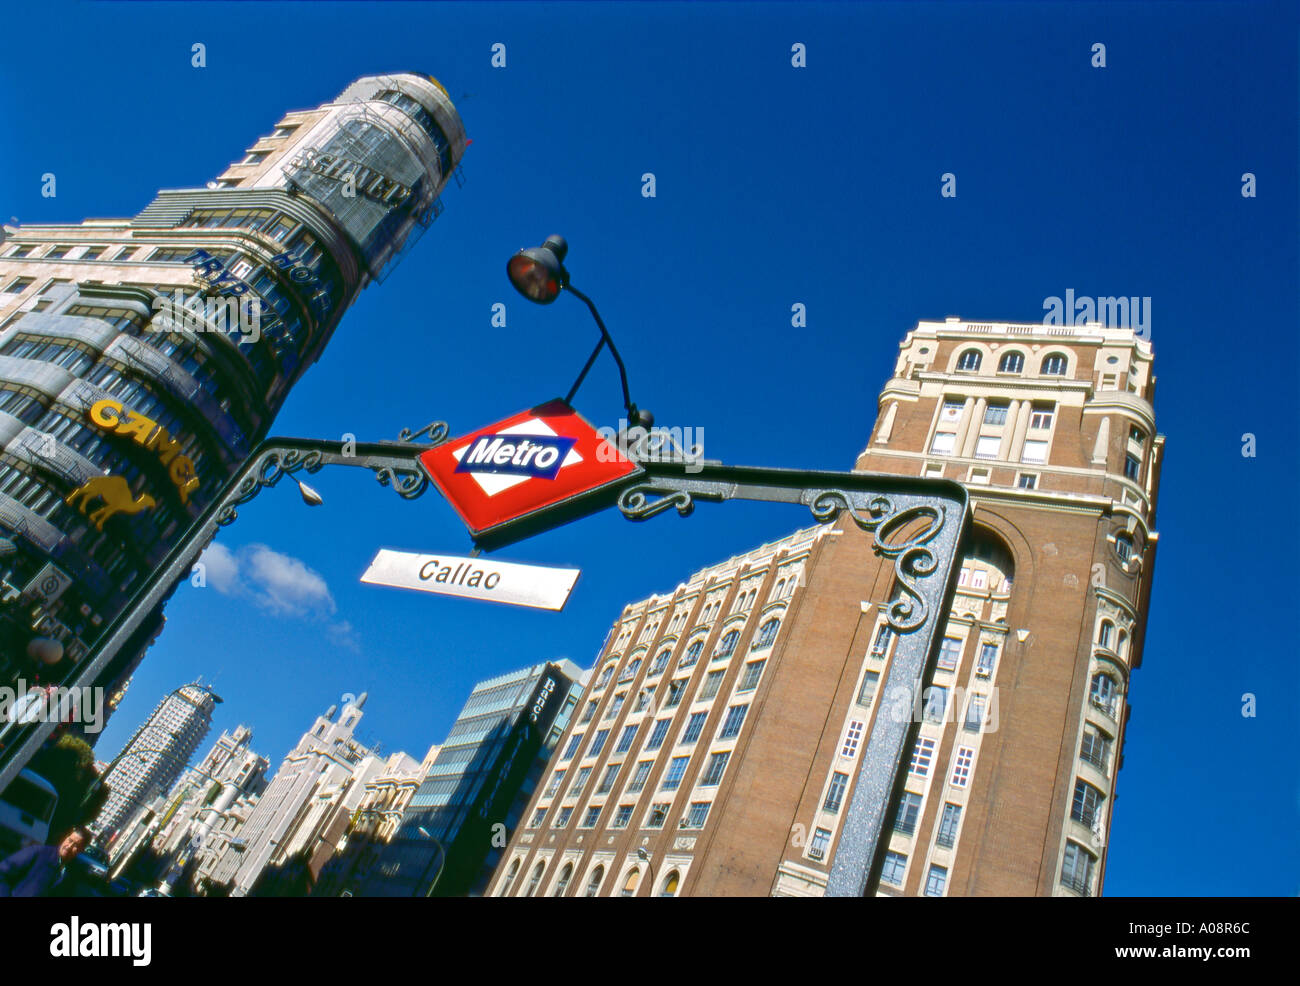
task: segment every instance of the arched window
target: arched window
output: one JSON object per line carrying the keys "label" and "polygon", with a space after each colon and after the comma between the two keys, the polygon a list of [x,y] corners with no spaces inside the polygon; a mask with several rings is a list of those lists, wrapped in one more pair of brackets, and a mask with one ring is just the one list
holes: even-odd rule
{"label": "arched window", "polygon": [[756,648],[764,648],[772,645],[775,641],[780,624],[779,618],[772,618],[762,625],[756,645]]}
{"label": "arched window", "polygon": [[1018,352],[1008,352],[1002,356],[999,365],[999,372],[1014,373],[1018,373],[1022,372],[1024,364],[1024,355]]}
{"label": "arched window", "polygon": [[545,863],[539,862],[534,869],[531,876],[525,892],[524,896],[533,896],[539,884],[545,868]]}
{"label": "arched window", "polygon": [[655,675],[661,673],[666,667],[671,655],[671,649],[665,649],[659,653],[648,672],[649,675]]}
{"label": "arched window", "polygon": [[604,870],[603,866],[598,865],[593,871],[586,888],[585,897],[595,897],[603,880]]}
{"label": "arched window", "polygon": [[506,877],[503,882],[499,890],[499,895],[506,895],[508,892],[520,868],[520,859],[517,858],[512,861]]}
{"label": "arched window", "polygon": [[596,689],[604,688],[609,682],[613,674],[614,669],[614,665],[609,665],[602,673],[597,683]]}
{"label": "arched window", "polygon": [[678,871],[674,870],[670,872],[662,883],[659,895],[661,897],[674,897],[680,883],[680,876]]}
{"label": "arched window", "polygon": [[978,350],[972,349],[968,349],[960,355],[957,365],[957,370],[962,371],[978,371],[980,367],[982,359],[982,355]]}
{"label": "arched window", "polygon": [[714,655],[714,659],[718,659],[730,656],[734,651],[740,635],[738,630],[732,630],[725,635],[720,643],[718,648]]}
{"label": "arched window", "polygon": [[1128,635],[1126,631],[1120,629],[1118,636],[1118,640],[1116,648],[1116,653],[1122,657],[1127,657],[1127,649]]}
{"label": "arched window", "polygon": [[687,649],[679,665],[682,668],[693,666],[697,661],[702,651],[704,643],[704,639],[700,639],[693,642]]}
{"label": "arched window", "polygon": [[1115,552],[1122,562],[1127,563],[1132,556],[1133,544],[1131,538],[1126,535],[1118,535],[1115,541]]}
{"label": "arched window", "polygon": [[786,582],[782,578],[777,584],[772,597],[777,599],[782,598]]}
{"label": "arched window", "polygon": [[1044,358],[1041,365],[1041,374],[1046,375],[1065,375],[1067,367],[1067,360],[1066,356],[1059,354],[1051,354]]}
{"label": "arched window", "polygon": [[635,897],[640,878],[639,868],[634,867],[628,874],[620,894],[620,896],[627,897]]}
{"label": "arched window", "polygon": [[1114,678],[1105,672],[1099,672],[1094,675],[1091,685],[1090,698],[1092,704],[1114,719],[1118,690],[1118,685]]}
{"label": "arched window", "polygon": [[630,681],[634,678],[642,663],[639,658],[632,661],[625,669],[619,678],[620,682]]}
{"label": "arched window", "polygon": [[1108,620],[1102,622],[1098,639],[1098,643],[1101,647],[1109,649],[1111,645],[1111,640],[1114,629],[1113,624]]}
{"label": "arched window", "polygon": [[573,863],[566,863],[562,871],[552,896],[557,897],[563,897],[571,878],[573,870]]}

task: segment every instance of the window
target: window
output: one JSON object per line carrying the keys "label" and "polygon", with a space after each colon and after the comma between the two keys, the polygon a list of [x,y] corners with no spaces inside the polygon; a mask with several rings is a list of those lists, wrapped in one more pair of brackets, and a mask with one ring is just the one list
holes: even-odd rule
{"label": "window", "polygon": [[982,354],[977,350],[969,349],[962,353],[958,360],[957,367],[957,371],[978,371],[980,367],[982,359]]}
{"label": "window", "polygon": [[997,660],[998,652],[997,645],[992,643],[983,643],[981,649],[976,670],[977,677],[990,677]]}
{"label": "window", "polygon": [[1131,425],[1129,435],[1129,441],[1140,447],[1144,446],[1145,438],[1145,434],[1141,429]]}
{"label": "window", "polygon": [[1033,405],[1030,417],[1029,428],[1042,430],[1051,428],[1053,420],[1054,408],[1050,405]]}
{"label": "window", "polygon": [[633,743],[638,729],[638,725],[634,724],[625,726],[621,734],[615,749],[614,753],[619,754],[627,752]]}
{"label": "window", "polygon": [[592,872],[585,893],[585,897],[595,897],[603,880],[604,872],[603,866],[597,866]]}
{"label": "window", "polygon": [[20,294],[34,283],[34,278],[28,277],[18,277],[5,288],[5,293]]}
{"label": "window", "polygon": [[922,800],[920,796],[911,792],[904,792],[900,801],[898,810],[893,827],[895,831],[905,835],[911,836],[914,832],[919,817]]}
{"label": "window", "polygon": [[1023,444],[1022,448],[1021,461],[1025,463],[1039,464],[1046,463],[1048,442],[1042,441],[1026,440]]}
{"label": "window", "polygon": [[[648,676],[653,676],[662,673],[666,667],[671,655],[671,649],[665,649],[658,654],[647,673]],[[685,657],[683,660],[683,666],[685,666]],[[688,655],[690,653],[688,648]]]}
{"label": "window", "polygon": [[1017,484],[1018,488],[1032,490],[1036,488],[1037,475],[1033,474],[1026,474],[1022,473],[1017,478]]}
{"label": "window", "polygon": [[714,655],[714,660],[729,657],[734,651],[740,634],[738,630],[732,630],[725,635],[720,643],[718,648]]}
{"label": "window", "polygon": [[934,752],[935,740],[925,737],[918,737],[911,758],[910,771],[919,776],[927,776],[929,771]]}
{"label": "window", "polygon": [[718,692],[725,673],[722,669],[708,672],[700,692],[697,701],[702,701],[714,698]]}
{"label": "window", "polygon": [[625,828],[629,822],[635,806],[628,804],[624,805],[619,805],[611,822],[611,828]]}
{"label": "window", "polygon": [[1117,694],[1117,688],[1115,680],[1109,675],[1103,672],[1098,672],[1092,679],[1090,694],[1090,699],[1093,705],[1105,712],[1113,718],[1115,714],[1115,709]]}
{"label": "window", "polygon": [[946,718],[948,695],[948,689],[941,686],[933,685],[925,689],[924,720],[936,724],[944,722]]}
{"label": "window", "polygon": [[523,896],[533,896],[540,882],[545,866],[544,862],[539,862],[533,870]]}
{"label": "window", "polygon": [[566,773],[565,769],[562,768],[555,771],[552,777],[551,782],[545,792],[545,796],[552,796],[557,792],[561,784]]}
{"label": "window", "polygon": [[72,248],[71,246],[56,245],[49,250],[45,255],[45,259],[61,259],[67,256]]}
{"label": "window", "polygon": [[1124,471],[1126,478],[1137,483],[1139,479],[1141,464],[1140,460],[1131,454],[1126,454],[1125,460]]}
{"label": "window", "polygon": [[570,740],[561,759],[568,759],[574,756],[586,733],[576,733],[571,736]]}
{"label": "window", "polygon": [[663,742],[671,722],[669,718],[656,721],[646,745],[646,750],[651,751],[659,749]]}
{"label": "window", "polygon": [[930,454],[950,454],[954,451],[956,433],[942,432],[937,432],[934,437],[930,450]]}
{"label": "window", "polygon": [[607,709],[604,719],[608,720],[613,718],[620,712],[626,697],[626,693],[619,693],[615,695]]}
{"label": "window", "polygon": [[1100,626],[1098,641],[1098,646],[1110,649],[1113,630],[1113,624],[1109,621],[1103,621]]}
{"label": "window", "polygon": [[27,257],[31,255],[34,249],[32,246],[22,245],[16,247],[9,253],[8,257],[12,259],[19,259]]}
{"label": "window", "polygon": [[546,813],[547,809],[543,807],[536,809],[529,823],[528,828],[536,828],[540,826]]}
{"label": "window", "polygon": [[884,656],[887,652],[894,633],[888,624],[882,624],[878,629],[871,650],[871,656]]}
{"label": "window", "polygon": [[961,746],[957,751],[952,776],[950,782],[954,787],[967,787],[975,750],[971,747]]}
{"label": "window", "polygon": [[1064,856],[1061,878],[1061,884],[1071,890],[1083,896],[1090,896],[1095,858],[1081,846],[1073,842],[1068,842]]}
{"label": "window", "polygon": [[242,165],[249,165],[261,163],[269,156],[269,152],[265,151],[250,151],[240,163]]}
{"label": "window", "polygon": [[652,685],[641,689],[638,694],[636,703],[633,712],[636,713],[643,711],[648,707],[655,691],[655,686]]}
{"label": "window", "polygon": [[759,636],[754,648],[756,649],[768,647],[774,643],[779,629],[780,623],[779,619],[773,618],[764,623],[760,630]]}
{"label": "window", "polygon": [[823,859],[828,849],[831,836],[831,831],[820,827],[815,829],[809,845],[809,856],[815,859]]}
{"label": "window", "polygon": [[684,828],[698,829],[703,827],[711,806],[711,802],[697,802],[691,804],[687,813],[684,819]]}
{"label": "window", "polygon": [[945,637],[942,642],[938,662],[938,668],[942,670],[955,670],[960,660],[962,643],[958,638]]}
{"label": "window", "polygon": [[736,737],[740,732],[748,710],[749,706],[746,704],[733,706],[729,708],[719,735],[718,739],[728,739]]}
{"label": "window", "polygon": [[639,793],[643,788],[653,765],[653,761],[647,760],[637,763],[634,773],[628,788],[628,793]]}
{"label": "window", "polygon": [[1106,735],[1091,725],[1085,725],[1080,751],[1080,757],[1095,767],[1105,775],[1107,771],[1111,741]]}
{"label": "window", "polygon": [[1045,357],[1042,362],[1040,372],[1044,375],[1065,375],[1067,367],[1067,358],[1063,355],[1057,354],[1053,354]]}
{"label": "window", "polygon": [[861,740],[864,722],[860,720],[851,720],[848,726],[840,753],[840,757],[851,759],[855,757]]}
{"label": "window", "polygon": [[674,708],[680,704],[688,679],[686,678],[681,678],[670,681],[669,690],[664,703],[664,708]]}
{"label": "window", "polygon": [[720,782],[730,757],[730,752],[721,752],[712,755],[700,781],[700,786],[717,786]]}
{"label": "window", "polygon": [[103,254],[103,248],[97,247],[88,247],[78,259],[83,260],[96,260]]}
{"label": "window", "polygon": [[1118,535],[1115,540],[1115,552],[1122,562],[1126,564],[1132,556],[1133,546],[1132,540],[1126,535]]}
{"label": "window", "polygon": [[659,895],[661,897],[674,897],[680,885],[680,875],[678,871],[674,870],[668,874],[663,883]]}
{"label": "window", "polygon": [[579,724],[584,724],[590,721],[593,717],[596,711],[598,703],[594,699],[588,702],[582,718]]}
{"label": "window", "polygon": [[564,867],[552,895],[554,897],[562,897],[567,889],[573,873],[573,863],[567,863]]}
{"label": "window", "polygon": [[957,400],[944,400],[940,414],[940,422],[952,423],[956,423],[960,421],[964,407],[964,402],[959,399]]}
{"label": "window", "polygon": [[691,714],[689,721],[680,742],[684,744],[688,744],[696,742],[701,734],[708,716],[708,711],[702,711]]}
{"label": "window", "polygon": [[1005,404],[990,404],[986,406],[984,417],[984,424],[994,426],[1001,426],[1006,424],[1007,417],[1009,409],[1009,405]]}
{"label": "window", "polygon": [[954,845],[962,811],[962,806],[951,803],[945,803],[938,832],[936,836],[936,845],[945,848],[950,848]]}
{"label": "window", "polygon": [[823,810],[830,812],[839,812],[848,781],[848,774],[843,772],[835,771],[832,776],[823,805]]}
{"label": "window", "polygon": [[996,436],[982,436],[978,438],[975,450],[975,456],[978,458],[997,458],[1001,442],[1001,438]]}
{"label": "window", "polygon": [[629,663],[629,664],[620,675],[618,679],[620,683],[633,680],[642,662],[639,658]]}
{"label": "window", "polygon": [[609,729],[601,729],[595,733],[590,749],[587,752],[586,756],[591,757],[598,756],[603,748],[605,742],[608,736]]}
{"label": "window", "polygon": [[925,890],[925,897],[942,897],[946,886],[947,868],[942,866],[932,864],[928,873]]}
{"label": "window", "polygon": [[887,851],[883,867],[881,881],[889,885],[901,887],[903,882],[907,859],[906,855],[891,851]]}
{"label": "window", "polygon": [[740,682],[737,687],[737,692],[745,692],[753,690],[761,678],[763,668],[766,663],[765,659],[746,663]]}
{"label": "window", "polygon": [[606,794],[612,789],[615,779],[622,764],[612,764],[607,766],[596,791],[596,795]]}
{"label": "window", "polygon": [[970,732],[980,732],[985,724],[987,716],[987,697],[979,694],[972,694],[968,702],[963,728]]}
{"label": "window", "polygon": [[580,828],[594,828],[599,818],[603,806],[592,806],[587,809]]}
{"label": "window", "polygon": [[697,661],[702,651],[704,644],[703,638],[695,641],[688,647],[679,664],[679,668],[685,668],[693,666]]}
{"label": "window", "polygon": [[553,828],[562,828],[566,827],[572,814],[573,808],[569,806],[563,806],[560,810],[553,824]]}
{"label": "window", "polygon": [[857,698],[857,704],[867,709],[871,706],[879,684],[880,672],[866,671]]}
{"label": "window", "polygon": [[594,690],[600,690],[608,685],[616,667],[612,664],[605,668],[597,682]]}
{"label": "window", "polygon": [[571,798],[576,797],[580,794],[584,787],[586,782],[592,771],[592,767],[584,767],[577,772],[572,786],[566,796]]}
{"label": "window", "polygon": [[1097,825],[1099,810],[1104,797],[1098,789],[1082,780],[1077,779],[1072,802],[1071,815],[1072,819],[1083,824],[1089,828],[1093,828]]}
{"label": "window", "polygon": [[647,828],[662,828],[665,822],[669,810],[671,806],[670,803],[657,803],[652,806],[650,815],[647,821]]}
{"label": "window", "polygon": [[1018,373],[1022,372],[1024,364],[1024,358],[1022,353],[1011,352],[1003,355],[999,363],[999,372],[1012,373]]}

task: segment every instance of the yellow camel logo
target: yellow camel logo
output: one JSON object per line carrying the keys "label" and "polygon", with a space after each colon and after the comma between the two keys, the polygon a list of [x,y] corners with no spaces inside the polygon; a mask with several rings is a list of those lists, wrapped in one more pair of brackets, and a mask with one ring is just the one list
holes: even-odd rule
{"label": "yellow camel logo", "polygon": [[102,499],[103,505],[88,516],[92,524],[101,532],[106,520],[120,512],[132,515],[155,506],[155,498],[143,493],[138,499],[133,496],[125,478],[115,475],[94,476],[69,495],[65,502],[72,507],[77,499],[82,499],[79,509],[84,515],[90,501],[97,498]]}

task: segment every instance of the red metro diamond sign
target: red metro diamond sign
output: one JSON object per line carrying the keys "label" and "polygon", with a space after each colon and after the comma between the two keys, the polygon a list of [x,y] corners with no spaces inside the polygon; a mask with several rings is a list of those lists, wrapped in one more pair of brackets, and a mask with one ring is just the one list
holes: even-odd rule
{"label": "red metro diamond sign", "polygon": [[468,527],[476,543],[495,548],[608,506],[626,480],[644,471],[621,453],[564,401],[556,400],[515,415],[422,453],[419,462]]}

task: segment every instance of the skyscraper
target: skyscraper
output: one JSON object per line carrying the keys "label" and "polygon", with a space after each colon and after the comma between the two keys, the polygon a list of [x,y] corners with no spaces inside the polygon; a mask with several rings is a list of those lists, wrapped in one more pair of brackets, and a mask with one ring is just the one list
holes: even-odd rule
{"label": "skyscraper", "polygon": [[614,625],[582,704],[496,871],[490,893],[519,895],[821,895],[825,892],[858,783],[862,752],[880,715],[901,715],[912,730],[866,889],[881,895],[1093,895],[1101,893],[1132,669],[1140,665],[1157,539],[1154,522],[1164,438],[1155,432],[1152,346],[1129,329],[948,321],[920,323],[904,340],[858,470],[957,480],[970,491],[970,512],[951,604],[924,681],[890,695],[884,688],[900,636],[888,618],[898,583],[872,557],[872,540],[846,516],[697,573],[675,591],[631,604]]}
{"label": "skyscraper", "polygon": [[[427,75],[401,74],[360,78],[331,103],[287,115],[208,187],[163,191],[134,219],[18,227],[0,246],[0,681],[8,683],[44,660],[43,681],[79,684],[78,663],[268,429],[293,385],[320,356],[347,308],[370,282],[383,279],[439,213],[441,192],[467,145],[463,126],[443,86]],[[98,679],[109,691],[131,671],[143,645],[123,648]]]}
{"label": "skyscraper", "polygon": [[162,700],[126,745],[103,779],[111,792],[93,827],[111,841],[117,831],[151,800],[170,789],[210,729],[213,710],[221,700],[209,686],[195,682],[178,688]]}
{"label": "skyscraper", "polygon": [[569,660],[531,666],[483,681],[476,685],[405,812],[396,835],[379,853],[378,863],[350,890],[356,896],[460,896],[481,893],[543,770],[576,705],[581,670]]}

